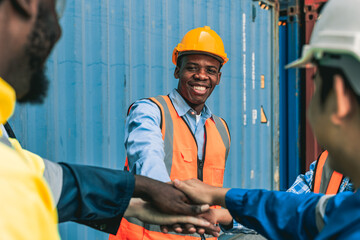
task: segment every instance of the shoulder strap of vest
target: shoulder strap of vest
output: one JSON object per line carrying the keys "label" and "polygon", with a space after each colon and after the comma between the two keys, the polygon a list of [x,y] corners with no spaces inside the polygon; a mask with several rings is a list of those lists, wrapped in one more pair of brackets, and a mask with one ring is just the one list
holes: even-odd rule
{"label": "shoulder strap of vest", "polygon": [[174,108],[169,97],[170,96],[157,96],[149,99],[154,102],[159,108],[161,112],[162,118],[161,130],[164,143],[164,147],[165,157],[164,161],[168,173],[170,176],[172,166],[173,150],[173,124],[171,115],[169,107]]}
{"label": "shoulder strap of vest", "polygon": [[229,130],[227,125],[225,121],[221,118],[215,115],[212,115],[213,118],[217,129],[219,133],[226,148],[225,160],[227,160],[228,155],[230,147],[231,142],[231,138]]}
{"label": "shoulder strap of vest", "polygon": [[324,151],[320,156],[316,165],[314,176],[315,176],[314,181],[314,193],[334,194],[338,193],[341,183],[343,179],[343,175],[331,169],[327,160],[328,158],[328,152]]}
{"label": "shoulder strap of vest", "polygon": [[333,171],[330,181],[328,185],[328,187],[326,191],[326,194],[337,194],[338,192],[344,177],[343,174],[339,173],[340,172]]}
{"label": "shoulder strap of vest", "polygon": [[7,146],[12,148],[13,147],[8,138],[7,137],[8,133],[7,132],[5,133],[3,132],[7,130],[5,129],[4,125],[0,124],[0,143],[1,143]]}
{"label": "shoulder strap of vest", "polygon": [[315,168],[313,178],[313,187],[312,191],[315,193],[319,193],[320,191],[321,180],[323,168],[327,158],[328,154],[328,153],[326,150],[319,155]]}
{"label": "shoulder strap of vest", "polygon": [[164,111],[164,105],[166,110],[167,108],[166,103],[164,104],[163,96],[157,96],[155,97],[147,98],[151,101],[159,108],[161,117],[160,124],[159,128],[160,127],[164,140],[164,136],[166,128],[166,124],[164,120],[165,118],[166,111]]}

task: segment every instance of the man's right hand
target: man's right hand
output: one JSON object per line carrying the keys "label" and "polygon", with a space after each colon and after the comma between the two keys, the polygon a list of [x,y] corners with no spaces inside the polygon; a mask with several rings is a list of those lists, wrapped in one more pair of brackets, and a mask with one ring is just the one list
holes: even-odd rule
{"label": "man's right hand", "polygon": [[177,189],[171,184],[164,183],[150,178],[138,175],[135,175],[135,187],[133,197],[138,197],[143,199],[152,203],[156,208],[165,213],[187,215],[194,215],[205,212],[209,209],[209,205],[205,204],[201,205],[191,204],[189,200],[185,194]]}
{"label": "man's right hand", "polygon": [[175,179],[173,185],[178,189],[185,193],[190,199],[193,202],[200,204],[219,205],[226,208],[225,199],[226,192],[230,189],[216,187],[206,184],[201,181],[197,179],[191,179],[183,181],[178,181],[180,180]]}

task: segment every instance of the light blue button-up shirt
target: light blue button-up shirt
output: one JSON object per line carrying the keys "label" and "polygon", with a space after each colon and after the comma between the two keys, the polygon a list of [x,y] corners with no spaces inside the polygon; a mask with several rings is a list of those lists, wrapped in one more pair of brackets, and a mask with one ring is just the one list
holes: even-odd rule
{"label": "light blue button-up shirt", "polygon": [[[136,174],[147,176],[164,182],[169,182],[170,178],[165,166],[164,159],[165,155],[164,150],[164,143],[162,137],[160,126],[161,118],[161,114],[157,105],[148,99],[143,99],[135,102],[132,107],[129,115],[126,120],[125,131],[125,148],[126,148],[130,171]],[[202,160],[204,145],[204,127],[206,120],[212,116],[210,109],[205,104],[202,110],[200,118],[198,122],[196,120],[196,111],[191,108],[177,91],[175,88],[169,95],[170,98],[178,114],[185,119],[196,139],[198,148],[198,157]]]}

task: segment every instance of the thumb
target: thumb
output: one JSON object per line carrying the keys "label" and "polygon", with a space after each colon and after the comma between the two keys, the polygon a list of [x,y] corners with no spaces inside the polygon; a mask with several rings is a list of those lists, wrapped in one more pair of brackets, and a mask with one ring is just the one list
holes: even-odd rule
{"label": "thumb", "polygon": [[210,208],[209,204],[204,204],[200,206],[200,209],[201,213],[204,213],[210,210]]}
{"label": "thumb", "polygon": [[186,194],[192,193],[190,192],[191,188],[190,188],[191,186],[185,182],[181,181],[177,179],[176,178],[173,182],[173,186],[177,189],[181,191]]}
{"label": "thumb", "polygon": [[181,181],[177,179],[176,179],[172,182],[173,184],[173,186],[180,189],[181,187]]}

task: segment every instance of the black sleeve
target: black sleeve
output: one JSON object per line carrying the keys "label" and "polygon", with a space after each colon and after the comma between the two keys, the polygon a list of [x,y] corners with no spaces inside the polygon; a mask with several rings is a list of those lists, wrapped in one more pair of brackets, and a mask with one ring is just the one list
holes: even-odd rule
{"label": "black sleeve", "polygon": [[59,222],[74,221],[91,227],[107,233],[116,234],[124,213],[128,205],[134,190],[135,180],[133,174],[127,172],[97,167],[77,165],[64,163],[59,163],[63,169],[63,185],[59,201],[57,205]]}

